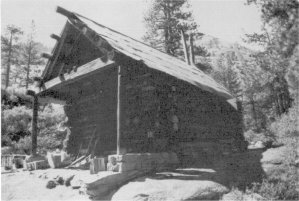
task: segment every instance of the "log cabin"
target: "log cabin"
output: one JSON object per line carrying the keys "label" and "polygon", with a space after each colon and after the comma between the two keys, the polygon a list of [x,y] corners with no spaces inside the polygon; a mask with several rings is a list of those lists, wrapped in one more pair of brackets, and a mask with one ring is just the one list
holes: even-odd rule
{"label": "log cabin", "polygon": [[194,158],[194,152],[204,152],[213,157],[216,151],[222,153],[234,150],[240,150],[244,148],[244,139],[242,133],[242,118],[241,109],[231,102],[232,97],[228,90],[194,65],[189,65],[183,61],[153,48],[132,38],[111,29],[81,15],[58,7],[56,11],[68,18],[60,36],[54,34],[50,36],[57,41],[52,53],[42,55],[49,60],[39,82],[39,89],[32,95],[36,97],[35,105],[41,99],[63,104],[71,132],[68,150],[71,154],[76,154],[81,150],[88,149],[93,142],[95,155],[106,156],[110,154],[174,151],[182,156],[192,155]]}

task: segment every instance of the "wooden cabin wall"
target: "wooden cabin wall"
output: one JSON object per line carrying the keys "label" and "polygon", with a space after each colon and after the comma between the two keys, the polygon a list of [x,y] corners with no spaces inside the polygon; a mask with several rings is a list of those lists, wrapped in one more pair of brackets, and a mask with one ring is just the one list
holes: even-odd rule
{"label": "wooden cabin wall", "polygon": [[123,60],[121,74],[122,74],[121,83],[122,86],[121,91],[122,91],[121,96],[121,147],[126,149],[127,152],[148,152],[150,148],[149,147],[149,136],[154,132],[156,136],[158,132],[158,128],[156,124],[156,120],[158,113],[158,109],[159,103],[156,97],[156,93],[153,78],[148,69],[144,67],[141,63],[136,62],[132,60]]}
{"label": "wooden cabin wall", "polygon": [[83,150],[87,148],[91,138],[95,132],[95,137],[92,141],[93,144],[98,137],[99,139],[95,150],[95,154],[100,155],[104,155],[104,152],[113,152],[116,148],[116,118],[117,74],[117,69],[116,68],[110,68],[102,72],[83,79],[69,86],[71,90],[70,94],[72,94],[72,101],[69,105],[65,106],[65,111],[69,121],[69,125],[71,128],[71,132],[69,148],[69,153],[77,154],[80,148]]}
{"label": "wooden cabin wall", "polygon": [[189,141],[193,139],[208,140],[219,140],[238,139],[242,139],[242,117],[239,111],[236,110],[236,109],[223,99],[213,94],[194,87],[186,86],[185,84],[181,84],[178,88],[178,113],[180,116],[181,121],[180,123],[181,127],[180,138],[183,141]]}
{"label": "wooden cabin wall", "polygon": [[[242,121],[241,114],[222,98],[211,93],[202,90],[185,82],[176,79],[164,73],[147,68],[137,62],[133,62],[126,64],[122,71],[123,79],[122,77],[124,87],[122,97],[123,110],[122,115],[122,141],[128,152],[157,151],[162,151],[169,150],[172,143],[181,142],[206,141],[215,141],[220,142],[229,140],[237,143],[244,141],[242,133]],[[174,130],[174,123],[173,116],[177,116],[178,120],[178,130]]]}
{"label": "wooden cabin wall", "polygon": [[[127,152],[158,152],[171,150],[176,143],[201,142],[220,142],[230,140],[237,142],[245,141],[242,135],[242,121],[240,113],[236,110],[222,98],[211,93],[202,90],[183,81],[178,80],[166,74],[146,67],[139,62],[128,59],[122,59],[121,66],[121,130],[121,150],[126,149]],[[96,154],[101,155],[108,153],[112,153],[116,151],[116,131],[117,85],[117,67],[114,67],[70,85],[72,97],[72,103],[65,108],[68,117],[72,132],[70,141],[71,153],[77,153],[80,147],[81,143],[87,147],[89,140],[93,134],[94,127],[97,127],[96,135],[99,139],[96,150]],[[178,120],[178,130],[174,130],[174,123],[173,116],[177,116]]]}

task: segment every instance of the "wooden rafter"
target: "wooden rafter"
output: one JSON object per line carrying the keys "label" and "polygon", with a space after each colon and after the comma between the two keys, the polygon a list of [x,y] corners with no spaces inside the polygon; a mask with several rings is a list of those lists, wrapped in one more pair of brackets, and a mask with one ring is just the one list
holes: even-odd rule
{"label": "wooden rafter", "polygon": [[115,63],[114,61],[110,61],[110,60],[105,63],[106,62],[103,62],[101,58],[98,58],[82,66],[78,67],[77,71],[73,71],[69,73],[65,73],[62,77],[57,77],[48,81],[44,83],[43,88],[40,93],[41,93],[54,87],[60,85],[64,84],[68,84],[71,82],[76,81],[96,72],[104,68],[105,67],[110,67],[114,65]]}
{"label": "wooden rafter", "polygon": [[58,99],[51,97],[45,96],[47,97],[39,97],[38,99],[38,103],[41,104],[53,103],[62,105],[66,105],[66,101]]}
{"label": "wooden rafter", "polygon": [[97,48],[105,55],[107,61],[108,60],[113,60],[115,55],[114,48],[104,39],[99,36],[95,31],[84,25],[81,21],[74,19],[71,18],[69,19],[73,26],[80,31],[80,33],[84,36]]}
{"label": "wooden rafter", "polygon": [[[69,56],[74,48],[74,47],[78,42],[81,35],[81,34],[80,32],[74,41],[71,47],[66,50],[65,55],[67,57]],[[64,62],[62,65],[61,63],[60,69],[59,67],[58,74],[59,76],[63,74],[63,70],[65,66]]]}
{"label": "wooden rafter", "polygon": [[56,42],[56,44],[52,53],[53,55],[51,59],[51,60],[48,61],[48,64],[47,64],[42,76],[43,79],[48,79],[44,76],[50,75],[52,74],[54,67],[58,58],[60,54],[65,40],[67,35],[67,31],[69,27],[69,23],[67,22],[61,35],[60,40]]}
{"label": "wooden rafter", "polygon": [[60,40],[60,36],[59,36],[55,34],[51,34],[50,37],[58,41]]}

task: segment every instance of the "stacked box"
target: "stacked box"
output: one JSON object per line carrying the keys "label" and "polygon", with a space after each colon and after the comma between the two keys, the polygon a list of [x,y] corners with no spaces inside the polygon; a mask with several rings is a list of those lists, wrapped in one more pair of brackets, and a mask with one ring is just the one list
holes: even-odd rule
{"label": "stacked box", "polygon": [[113,156],[115,158],[117,163],[119,167],[119,172],[126,172],[128,171],[141,169],[141,155],[139,154],[127,154],[123,155],[109,155],[108,158],[109,164],[111,161]]}
{"label": "stacked box", "polygon": [[45,160],[41,160],[39,161],[30,162],[28,163],[24,162],[24,169],[32,170],[43,169],[48,168],[49,166],[48,162]]}
{"label": "stacked box", "polygon": [[178,159],[176,154],[172,152],[170,153],[164,152],[162,153],[142,153],[136,154],[114,155],[109,155],[108,158],[109,163],[107,165],[111,164],[112,157],[114,157],[119,167],[119,172],[126,172],[134,170],[143,170],[150,171],[155,169],[158,168],[168,167],[179,163]]}
{"label": "stacked box", "polygon": [[91,160],[90,169],[91,174],[96,174],[100,171],[104,171],[106,170],[105,163],[105,159],[103,158],[93,158],[95,159]]}
{"label": "stacked box", "polygon": [[119,163],[119,172],[126,172],[138,169],[136,167],[136,163],[132,163],[122,162],[123,163]]}
{"label": "stacked box", "polygon": [[60,153],[58,153],[52,152],[54,153],[48,152],[47,155],[47,159],[49,164],[51,168],[56,168],[61,167],[62,163],[62,157]]}

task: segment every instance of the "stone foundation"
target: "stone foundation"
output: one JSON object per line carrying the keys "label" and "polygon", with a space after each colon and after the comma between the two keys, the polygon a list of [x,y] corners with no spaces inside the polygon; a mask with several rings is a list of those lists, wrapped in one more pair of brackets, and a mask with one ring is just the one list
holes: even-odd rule
{"label": "stone foundation", "polygon": [[[179,161],[176,154],[172,152],[164,152],[160,153],[133,153],[121,155],[109,155],[108,158],[107,170],[109,170],[109,167],[114,167],[118,166],[119,167],[114,169],[117,169],[119,173],[120,172],[126,172],[136,170],[148,171],[157,170],[173,167],[175,167],[179,162]],[[113,164],[112,160],[116,162]]]}

